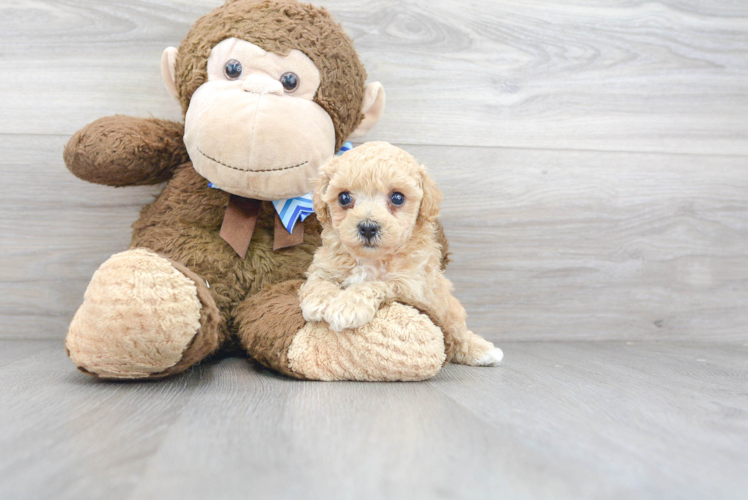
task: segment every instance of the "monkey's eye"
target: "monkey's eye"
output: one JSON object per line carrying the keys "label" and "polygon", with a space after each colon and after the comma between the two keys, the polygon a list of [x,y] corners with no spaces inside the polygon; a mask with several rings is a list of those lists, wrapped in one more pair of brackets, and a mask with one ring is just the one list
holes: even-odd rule
{"label": "monkey's eye", "polygon": [[351,204],[352,200],[352,198],[349,192],[343,192],[339,194],[338,198],[339,204],[343,207],[345,207]]}
{"label": "monkey's eye", "polygon": [[298,88],[299,84],[299,78],[295,73],[291,72],[287,72],[280,76],[279,80],[284,88],[285,92],[290,93],[294,92]]}
{"label": "monkey's eye", "polygon": [[243,69],[241,63],[235,59],[231,59],[225,64],[224,71],[225,76],[230,80],[235,80],[239,78],[242,74]]}
{"label": "monkey's eye", "polygon": [[405,201],[405,196],[401,193],[399,192],[395,192],[390,195],[390,200],[393,205],[398,206],[402,206]]}

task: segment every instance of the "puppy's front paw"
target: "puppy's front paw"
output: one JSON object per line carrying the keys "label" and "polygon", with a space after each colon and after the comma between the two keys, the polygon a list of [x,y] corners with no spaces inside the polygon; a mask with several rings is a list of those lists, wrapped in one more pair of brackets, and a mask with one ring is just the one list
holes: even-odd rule
{"label": "puppy's front paw", "polygon": [[313,322],[322,321],[324,318],[325,305],[322,301],[307,297],[301,301],[300,305],[304,319],[309,322]]}
{"label": "puppy's front paw", "polygon": [[378,308],[370,304],[359,304],[354,302],[342,300],[336,300],[329,304],[323,314],[325,319],[333,330],[339,332],[346,329],[353,329],[358,328],[372,321]]}

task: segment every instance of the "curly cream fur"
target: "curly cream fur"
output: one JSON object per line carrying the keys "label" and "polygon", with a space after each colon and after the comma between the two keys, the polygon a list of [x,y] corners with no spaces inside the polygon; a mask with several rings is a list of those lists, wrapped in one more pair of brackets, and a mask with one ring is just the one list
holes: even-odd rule
{"label": "curly cream fur", "polygon": [[[493,345],[467,329],[465,309],[452,294],[453,286],[441,271],[441,249],[436,237],[436,221],[441,194],[423,166],[405,151],[383,142],[370,142],[331,160],[323,166],[314,197],[315,208],[323,225],[322,239],[323,245],[315,254],[306,282],[300,289],[301,309],[307,321],[325,321],[336,331],[358,328],[371,322],[383,303],[396,300],[416,305],[433,317],[452,341],[449,361],[473,365],[497,364],[503,355]],[[359,224],[365,221],[376,224],[380,229],[372,243],[363,239],[358,232]],[[405,201],[400,207],[390,203],[390,195],[395,192],[404,193]],[[337,200],[342,192],[350,193],[352,202],[343,207]]]}

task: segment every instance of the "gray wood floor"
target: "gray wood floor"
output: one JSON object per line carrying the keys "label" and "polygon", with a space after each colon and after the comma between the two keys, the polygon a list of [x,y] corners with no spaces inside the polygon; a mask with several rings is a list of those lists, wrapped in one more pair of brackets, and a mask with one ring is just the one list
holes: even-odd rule
{"label": "gray wood floor", "polygon": [[179,43],[194,20],[224,0],[4,0],[0,2],[0,472],[0,499],[87,498],[745,498],[748,487],[748,180],[748,3],[731,0],[633,1],[575,0],[321,0],[351,34],[372,79],[384,83],[389,101],[383,120],[367,139],[389,141],[408,149],[430,168],[445,193],[442,217],[454,254],[448,273],[467,309],[471,328],[505,348],[506,365],[492,370],[450,366],[430,382],[415,384],[306,383],[281,378],[239,358],[207,364],[174,379],[152,383],[102,383],[76,372],[60,343],[94,270],[111,255],[128,247],[131,222],[161,187],[114,189],[79,182],[62,165],[62,147],[77,129],[99,117],[114,114],[181,119],[180,110],[162,86],[159,68],[161,50]]}
{"label": "gray wood floor", "polygon": [[748,347],[710,344],[607,342],[506,342],[507,364],[501,368],[446,367],[435,379],[424,383],[330,383],[300,382],[273,375],[242,359],[228,359],[202,366],[182,376],[155,383],[104,383],[72,370],[59,341],[2,341],[0,348],[0,499],[290,498],[653,498],[745,498],[748,419]]}

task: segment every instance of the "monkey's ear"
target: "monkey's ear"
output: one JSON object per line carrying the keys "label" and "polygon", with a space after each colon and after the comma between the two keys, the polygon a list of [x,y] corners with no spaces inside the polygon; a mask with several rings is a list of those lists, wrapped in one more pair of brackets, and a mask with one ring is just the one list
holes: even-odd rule
{"label": "monkey's ear", "polygon": [[366,86],[362,109],[364,116],[362,121],[349,137],[350,139],[354,139],[364,135],[374,127],[381,117],[384,110],[386,98],[383,85],[379,82],[372,82]]}
{"label": "monkey's ear", "polygon": [[442,200],[442,196],[441,192],[431,177],[424,171],[422,175],[422,180],[423,198],[422,198],[419,210],[419,216],[428,222],[433,223],[437,220],[439,213],[439,204]]}
{"label": "monkey's ear", "polygon": [[179,94],[176,85],[175,70],[178,52],[178,49],[174,47],[169,47],[164,50],[161,59],[161,71],[163,80],[167,90],[175,99],[179,100]]}
{"label": "monkey's ear", "polygon": [[329,185],[330,178],[324,169],[320,169],[320,176],[318,177],[316,187],[313,193],[313,207],[317,218],[320,223],[324,224],[330,221],[330,215],[326,204],[323,199]]}

